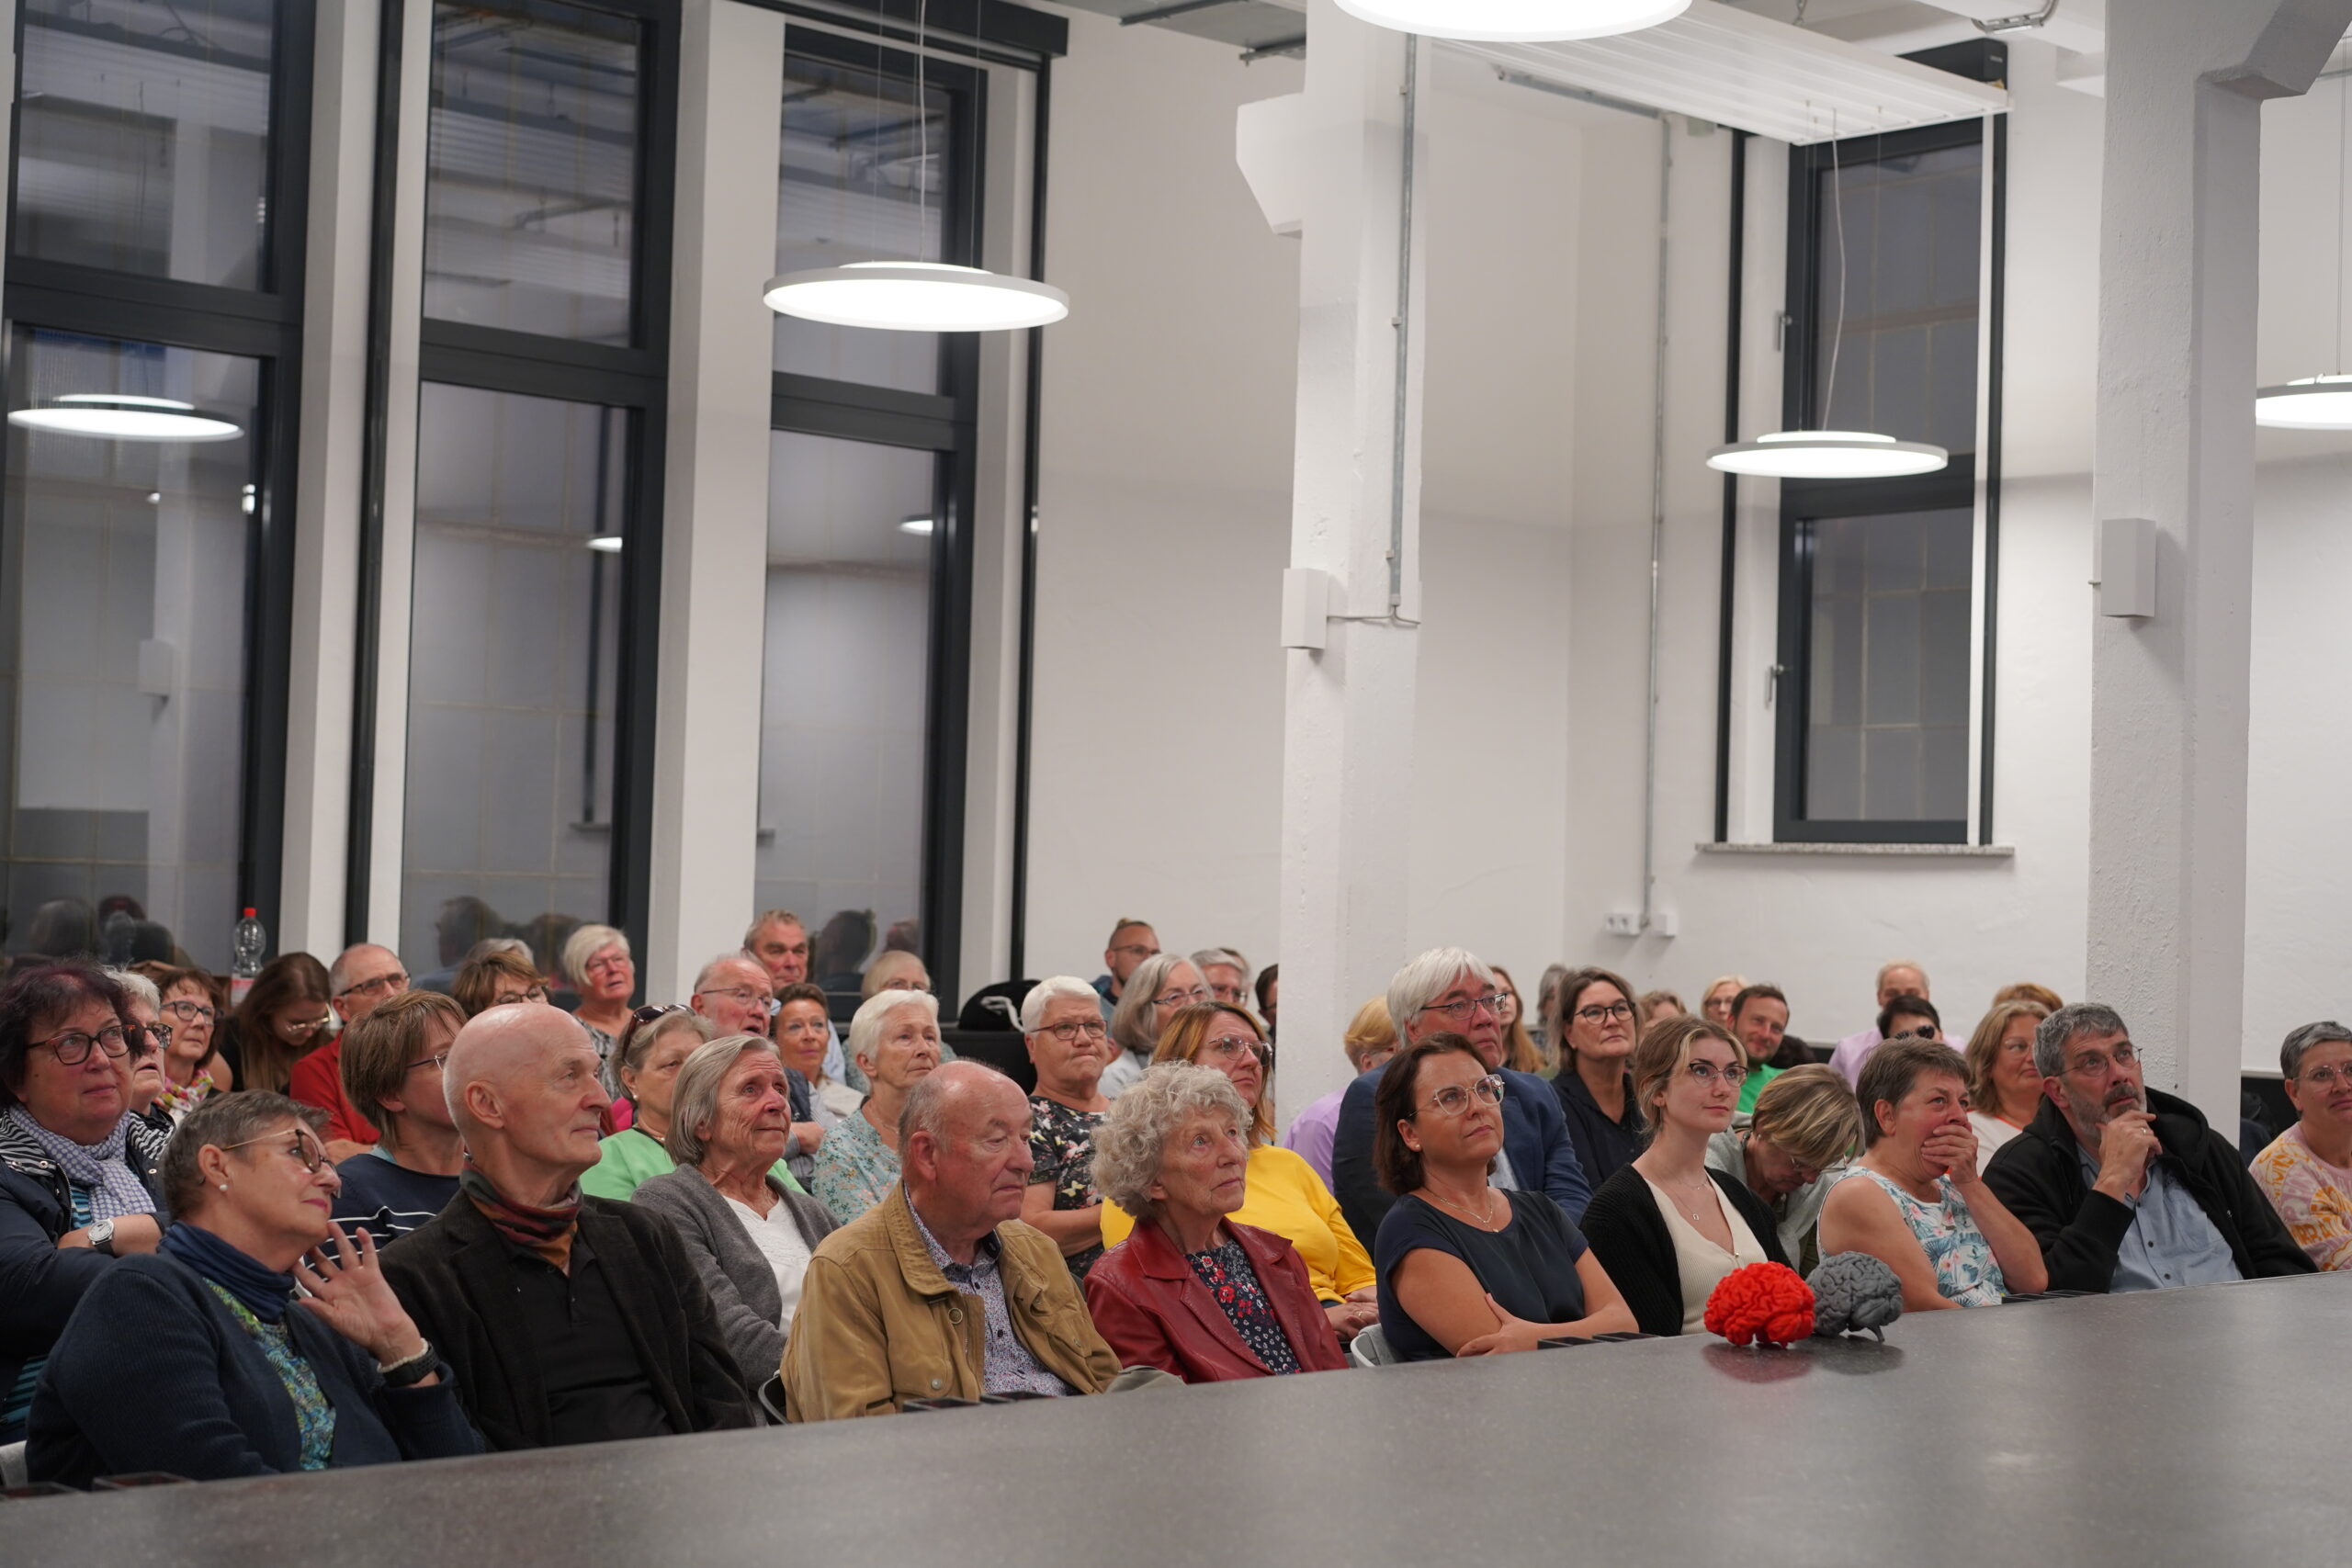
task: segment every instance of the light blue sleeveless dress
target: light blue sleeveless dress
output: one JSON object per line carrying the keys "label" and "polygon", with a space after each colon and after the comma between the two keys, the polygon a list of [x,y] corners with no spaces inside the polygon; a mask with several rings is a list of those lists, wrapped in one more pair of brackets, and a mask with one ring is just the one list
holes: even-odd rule
{"label": "light blue sleeveless dress", "polygon": [[1999,1304],[2006,1291],[2004,1277],[1988,1242],[1972,1216],[1964,1200],[1948,1178],[1938,1178],[1940,1201],[1931,1204],[1921,1201],[1891,1179],[1861,1167],[1854,1167],[1840,1180],[1867,1176],[1890,1196],[1935,1271],[1940,1294],[1964,1307]]}

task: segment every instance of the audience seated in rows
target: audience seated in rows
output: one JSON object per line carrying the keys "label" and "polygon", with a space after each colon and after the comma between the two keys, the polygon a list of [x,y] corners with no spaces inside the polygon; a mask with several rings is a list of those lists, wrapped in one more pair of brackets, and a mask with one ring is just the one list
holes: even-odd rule
{"label": "audience seated in rows", "polygon": [[85,1292],[123,1257],[154,1251],[169,1220],[157,1178],[165,1138],[129,1111],[124,1083],[130,1046],[120,1018],[121,992],[102,972],[85,961],[61,960],[17,968],[0,987],[0,1444],[24,1438],[24,1421],[43,1364]]}
{"label": "audience seated in rows", "polygon": [[771,1041],[741,1033],[718,1037],[695,1050],[677,1073],[667,1147],[677,1167],[638,1186],[630,1201],[673,1221],[712,1304],[729,1351],[747,1381],[757,1381],[779,1364],[809,1260],[817,1245],[836,1226],[818,1201],[788,1187],[776,1172],[791,1131],[785,1070]]}
{"label": "audience seated in rows", "polygon": [[2187,1100],[2145,1088],[2138,1053],[2119,1013],[2098,1003],[2064,1007],[2038,1026],[2034,1050],[2046,1100],[2024,1132],[1996,1153],[1984,1172],[1987,1184],[2039,1239],[2053,1289],[2092,1292],[2146,1290],[2310,1271],[2314,1268],[2243,1163],[2233,1140],[2210,1127],[2201,1112]]}
{"label": "audience seated in rows", "polygon": [[492,1008],[466,1024],[452,1045],[444,1071],[449,1104],[468,1151],[459,1200],[385,1251],[382,1268],[407,1311],[451,1368],[463,1404],[490,1449],[509,1450],[752,1426],[753,1403],[674,1224],[647,1210],[582,1194],[578,1179],[597,1162],[599,1131],[608,1106],[595,1046],[571,1018],[548,1006]]}
{"label": "audience seated in rows", "polygon": [[1771,1213],[1787,1262],[1808,1276],[1821,1257],[1817,1231],[1820,1211],[1841,1167],[1861,1149],[1863,1126],[1855,1097],[1841,1077],[1824,1064],[1806,1064],[1781,1073],[1758,1097],[1754,1112],[1708,1140],[1708,1166],[1743,1182]]}
{"label": "audience seated in rows", "polygon": [[1561,1029],[1558,1074],[1555,1081],[1568,1132],[1586,1179],[1595,1190],[1633,1160],[1642,1145],[1644,1122],[1628,1068],[1639,1030],[1631,989],[1622,977],[1600,968],[1583,968],[1562,977],[1557,993]]}
{"label": "audience seated in rows", "polygon": [[447,1368],[387,1284],[371,1236],[344,1235],[328,1217],[338,1182],[321,1134],[326,1113],[276,1094],[259,1091],[213,1100],[191,1113],[164,1156],[159,1180],[175,1220],[153,1253],[126,1258],[99,1275],[50,1356],[31,1405],[26,1461],[32,1479],[85,1486],[99,1477],[156,1471],[199,1481],[481,1453],[483,1445],[460,1407]]}
{"label": "audience seated in rows", "polygon": [[1028,1104],[1016,1084],[989,1066],[957,1061],[915,1077],[901,1099],[893,1139],[903,1173],[880,1201],[822,1241],[809,1265],[781,1371],[786,1418],[796,1422],[894,1413],[909,1400],[1007,1394],[1089,1394],[1104,1391],[1119,1370],[1054,1241],[1018,1220],[1030,1170]]}
{"label": "audience seated in rows", "polygon": [[2252,1177],[2272,1203],[2294,1241],[2323,1271],[2352,1269],[2352,1030],[2331,1021],[2302,1025],[2287,1035],[2279,1055],[2285,1091],[2299,1117],[2253,1161]]}
{"label": "audience seated in rows", "polygon": [[1979,1170],[1962,1060],[1940,1042],[1905,1035],[1878,1044],[1864,1062],[1857,1098],[1862,1112],[1865,1150],[1859,1162],[1832,1187],[1823,1208],[1819,1238],[1823,1254],[1861,1251],[1885,1261],[1901,1282],[1905,1311],[1996,1305],[2007,1293],[2038,1294],[2052,1282],[2034,1235],[1986,1186]]}
{"label": "audience seated in rows", "polygon": [[[1580,1215],[1590,1190],[1569,1137],[1557,1094],[1550,1082],[1505,1068],[1498,990],[1490,968],[1462,948],[1441,948],[1427,952],[1402,967],[1392,979],[1387,995],[1390,1013],[1408,1044],[1445,1032],[1460,1035],[1509,1088],[1499,1111],[1504,1143],[1498,1156],[1497,1186],[1546,1194],[1573,1220]],[[1350,1085],[1343,1098],[1333,1149],[1334,1193],[1357,1236],[1375,1235],[1394,1197],[1376,1178],[1374,1159],[1375,1075],[1364,1074]]]}
{"label": "audience seated in rows", "polygon": [[1340,1369],[1347,1363],[1299,1253],[1284,1237],[1236,1218],[1250,1199],[1255,1112],[1227,1075],[1170,1059],[1156,1065],[1119,1100],[1096,1137],[1096,1179],[1119,1210],[1136,1216],[1136,1227],[1087,1276],[1086,1299],[1093,1322],[1122,1366],[1154,1366],[1190,1383]]}
{"label": "audience seated in rows", "polygon": [[849,1048],[853,1060],[868,1079],[870,1091],[862,1106],[825,1137],[817,1156],[812,1193],[843,1226],[878,1203],[900,1178],[899,1132],[908,1094],[943,1062],[936,998],[926,991],[889,990],[861,1003],[851,1022]]}
{"label": "audience seated in rows", "polygon": [[1030,1151],[1033,1164],[1020,1217],[1056,1242],[1075,1276],[1082,1280],[1102,1253],[1102,1204],[1092,1169],[1092,1140],[1112,1103],[1099,1092],[1099,1082],[1112,1052],[1094,988],[1081,978],[1050,976],[1031,988],[1020,1006],[1024,1045],[1036,1075],[1031,1105]]}
{"label": "audience seated in rows", "polygon": [[1562,1205],[1539,1191],[1500,1189],[1490,1179],[1507,1144],[1504,1110],[1515,1089],[1463,1035],[1439,1031],[1406,1045],[1380,1073],[1375,1098],[1374,1158],[1382,1184],[1392,1198],[1376,1243],[1380,1330],[1393,1356],[1407,1361],[1536,1348],[1543,1339],[1633,1331],[1635,1319]]}
{"label": "audience seated in rows", "polygon": [[380,1247],[423,1225],[456,1198],[464,1158],[463,1145],[444,1092],[444,1065],[466,1015],[451,996],[412,989],[386,998],[351,1027],[343,1042],[342,1074],[345,1095],[359,1115],[382,1132],[376,1145],[338,1164],[340,1185],[332,1217],[346,1228],[366,1230]]}
{"label": "audience seated in rows", "polygon": [[1706,1158],[1711,1138],[1729,1132],[1747,1070],[1742,1052],[1725,1031],[1705,1019],[1669,1019],[1645,1031],[1632,1056],[1633,1096],[1647,1132],[1640,1154],[1599,1186],[1581,1224],[1593,1252],[1644,1332],[1668,1337],[1701,1330],[1709,1296],[1726,1273],[1758,1262],[1789,1263],[1770,1211],[1742,1180],[1709,1167]]}
{"label": "audience seated in rows", "polygon": [[223,1045],[237,1089],[287,1093],[295,1063],[327,1038],[328,1026],[334,1016],[330,1004],[330,978],[326,967],[308,953],[286,953],[266,964],[231,1018]]}
{"label": "audience seated in rows", "polygon": [[[1347,1088],[1344,1084],[1297,1112],[1283,1135],[1283,1145],[1300,1155],[1327,1186],[1330,1185],[1332,1145],[1339,1113]],[[1385,997],[1373,997],[1361,1005],[1342,1037],[1342,1049],[1356,1075],[1376,1071],[1399,1046],[1396,1032],[1388,1014]]]}
{"label": "audience seated in rows", "polygon": [[[629,999],[636,990],[636,975],[630,945],[626,934],[608,925],[592,923],[578,927],[565,942],[560,957],[561,976],[580,998],[572,1015],[585,1027],[608,1074],[616,1043],[632,1016]],[[610,1091],[616,1084],[608,1075],[605,1086]]]}
{"label": "audience seated in rows", "polygon": [[1988,1166],[1995,1153],[2029,1126],[2042,1102],[2042,1079],[2034,1059],[2033,1043],[2037,1027],[2053,1010],[2028,998],[1996,1002],[1980,1021],[1963,1053],[1969,1078],[1970,1119],[1978,1137],[1980,1169]]}
{"label": "audience seated in rows", "polygon": [[629,1124],[602,1139],[595,1162],[580,1179],[586,1194],[616,1201],[627,1201],[642,1183],[674,1168],[667,1147],[677,1074],[690,1055],[713,1036],[709,1021],[682,1005],[641,1008],[625,1022],[609,1065],[632,1110]]}
{"label": "audience seated in rows", "polygon": [[407,990],[410,979],[397,954],[383,947],[363,943],[345,949],[328,968],[330,1001],[339,1030],[293,1064],[288,1074],[288,1096],[329,1112],[324,1134],[331,1156],[340,1162],[377,1143],[379,1132],[351,1105],[343,1089],[341,1060],[345,1032],[387,999]]}
{"label": "audience seated in rows", "polygon": [[1162,953],[1142,961],[1130,975],[1110,1016],[1109,1027],[1113,1043],[1118,1048],[1099,1083],[1100,1093],[1113,1100],[1139,1077],[1150,1063],[1161,1034],[1178,1009],[1215,999],[1198,968],[1183,956]]}
{"label": "audience seated in rows", "polygon": [[[1246,1010],[1219,1002],[1183,1007],[1170,1021],[1158,1045],[1155,1063],[1183,1062],[1216,1070],[1230,1081],[1250,1112],[1247,1200],[1234,1213],[1235,1222],[1282,1236],[1298,1251],[1331,1328],[1343,1343],[1377,1318],[1377,1305],[1372,1260],[1330,1193],[1302,1157],[1276,1144],[1267,1074],[1268,1055],[1261,1026]],[[1136,1219],[1111,1201],[1102,1212],[1102,1229],[1105,1244],[1115,1246],[1132,1231]]]}
{"label": "audience seated in rows", "polygon": [[1851,1085],[1858,1085],[1860,1070],[1868,1056],[1886,1035],[1877,1018],[1897,997],[1907,996],[1928,998],[1931,994],[1925,968],[1909,959],[1895,959],[1883,964],[1876,973],[1872,1025],[1842,1039],[1834,1047],[1828,1063]]}

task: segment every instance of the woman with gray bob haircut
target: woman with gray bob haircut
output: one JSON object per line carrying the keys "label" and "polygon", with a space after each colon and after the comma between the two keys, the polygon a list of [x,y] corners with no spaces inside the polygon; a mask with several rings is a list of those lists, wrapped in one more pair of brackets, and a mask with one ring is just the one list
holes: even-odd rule
{"label": "woman with gray bob haircut", "polygon": [[1344,1368],[1338,1339],[1297,1252],[1283,1236],[1228,1219],[1245,1201],[1252,1111],[1227,1074],[1173,1060],[1155,1066],[1117,1102],[1094,1137],[1094,1179],[1103,1197],[1137,1219],[1132,1234],[1096,1262],[1084,1281],[1090,1314],[1124,1367],[1153,1366],[1188,1382],[1210,1382]]}
{"label": "woman with gray bob haircut", "polygon": [[1182,954],[1160,953],[1141,963],[1127,980],[1109,1023],[1112,1041],[1121,1049],[1102,1073],[1098,1092],[1114,1100],[1140,1079],[1150,1062],[1164,1027],[1182,1007],[1215,999],[1201,969]]}
{"label": "woman with gray bob haircut", "polygon": [[2279,1214],[2295,1244],[2323,1270],[2352,1269],[2352,1030],[2340,1022],[2326,1021],[2301,1025],[2287,1034],[2279,1054],[2285,1091],[2299,1118],[2252,1160],[2251,1177]]}
{"label": "woman with gray bob haircut", "polygon": [[757,1383],[779,1365],[812,1250],[835,1225],[823,1206],[786,1185],[782,1161],[790,1133],[790,1107],[785,1070],[771,1041],[737,1033],[697,1046],[678,1072],[667,1145],[678,1167],[639,1186],[630,1200],[662,1213],[675,1224],[717,1312],[729,1349],[748,1381]]}

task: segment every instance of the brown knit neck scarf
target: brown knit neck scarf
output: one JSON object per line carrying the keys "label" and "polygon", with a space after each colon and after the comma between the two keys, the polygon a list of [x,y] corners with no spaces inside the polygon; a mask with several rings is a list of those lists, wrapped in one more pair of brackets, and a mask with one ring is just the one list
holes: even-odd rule
{"label": "brown knit neck scarf", "polygon": [[549,1208],[519,1203],[504,1195],[469,1160],[460,1175],[461,1191],[504,1238],[515,1246],[536,1254],[560,1270],[568,1271],[568,1259],[576,1233],[582,1196],[576,1182],[563,1201]]}

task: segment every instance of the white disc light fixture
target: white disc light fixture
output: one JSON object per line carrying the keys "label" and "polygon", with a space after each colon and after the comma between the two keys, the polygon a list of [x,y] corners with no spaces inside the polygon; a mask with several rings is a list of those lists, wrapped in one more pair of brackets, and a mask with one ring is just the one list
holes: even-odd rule
{"label": "white disc light fixture", "polygon": [[2256,395],[2256,416],[2258,424],[2276,428],[2315,430],[2352,429],[2352,375],[2324,375],[2261,389]]}
{"label": "white disc light fixture", "polygon": [[8,422],[23,428],[103,439],[162,443],[201,443],[231,440],[243,433],[235,422],[178,400],[117,394],[85,393],[54,397],[32,408],[11,411]]}
{"label": "white disc light fixture", "polygon": [[1687,10],[1690,0],[1337,0],[1341,9],[1363,20],[1395,30],[1439,39],[1496,42],[1560,41],[1597,38],[1636,31],[1671,20]]}
{"label": "white disc light fixture", "polygon": [[1048,325],[1069,316],[1068,294],[1046,283],[949,264],[899,261],[855,263],[842,266],[799,271],[771,278],[763,294],[765,303],[779,313],[832,325],[932,333],[1013,331]]}
{"label": "white disc light fixture", "polygon": [[1929,444],[1902,441],[1875,432],[1800,431],[1769,434],[1751,441],[1719,446],[1708,454],[1707,466],[1721,471],[1750,476],[1804,479],[1896,478],[1939,471],[1950,463],[1947,449]]}

